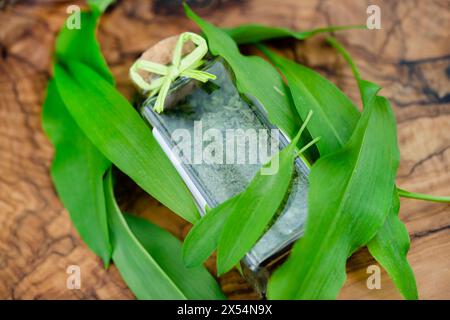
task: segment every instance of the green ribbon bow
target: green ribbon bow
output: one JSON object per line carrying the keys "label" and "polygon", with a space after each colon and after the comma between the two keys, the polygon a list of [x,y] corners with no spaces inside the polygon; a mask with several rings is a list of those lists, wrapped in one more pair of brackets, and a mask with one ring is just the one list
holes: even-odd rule
{"label": "green ribbon bow", "polygon": [[[173,52],[172,62],[169,66],[141,59],[137,60],[130,69],[130,76],[132,80],[138,87],[147,92],[150,92],[149,96],[153,96],[159,93],[156,102],[153,109],[160,114],[164,108],[164,103],[168,93],[171,83],[179,77],[183,76],[195,79],[204,82],[216,79],[215,75],[196,69],[202,65],[204,61],[202,59],[208,51],[207,43],[204,38],[197,34],[189,32],[185,32],[180,35]],[[150,83],[144,80],[142,76],[138,73],[138,69],[160,75],[161,77],[154,79]],[[197,46],[194,50],[182,58],[182,50],[183,46],[187,41],[191,41]]]}

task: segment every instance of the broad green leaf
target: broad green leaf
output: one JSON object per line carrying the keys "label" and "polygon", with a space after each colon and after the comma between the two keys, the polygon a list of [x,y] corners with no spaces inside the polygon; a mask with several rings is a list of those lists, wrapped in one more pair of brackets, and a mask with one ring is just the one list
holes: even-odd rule
{"label": "broad green leaf", "polygon": [[[344,58],[350,66],[357,82],[359,88],[362,101],[365,107],[375,95],[380,87],[372,83],[361,78],[359,71],[356,66],[352,58],[348,52],[336,39],[332,37],[328,37],[327,40],[330,44],[338,50],[338,51]],[[431,195],[412,192],[405,190],[401,189],[397,187],[398,196],[414,199],[436,202],[450,203],[450,196],[435,196]]]}
{"label": "broad green leaf", "polygon": [[105,265],[109,264],[111,254],[103,189],[103,176],[110,163],[92,144],[78,127],[66,109],[60,97],[53,79],[48,84],[46,100],[43,107],[42,122],[45,131],[55,148],[55,153],[51,168],[51,176],[59,196],[70,215],[72,221],[83,240],[94,253],[101,257]]}
{"label": "broad green leaf", "polygon": [[110,171],[105,178],[104,184],[106,205],[113,249],[112,257],[114,262],[123,278],[138,299],[173,299],[179,300],[188,298],[185,294],[164,271],[151,255],[145,249],[130,229],[115,200],[112,183],[112,175]]}
{"label": "broad green leaf", "polygon": [[192,198],[184,183],[156,141],[151,132],[137,112],[117,90],[94,71],[82,63],[70,61],[63,65],[58,64],[55,69],[55,77],[57,86],[63,100],[72,116],[83,131],[97,148],[123,172],[135,181],[142,188],[172,210],[192,223],[198,219],[198,213]]}
{"label": "broad green leaf", "polygon": [[367,246],[370,252],[388,273],[400,291],[406,299],[417,300],[418,296],[417,288],[414,274],[407,260],[407,254],[409,250],[410,244],[409,234],[404,225],[399,219],[398,214],[400,207],[400,201],[397,193],[395,190],[394,200],[389,213],[383,226]]}
{"label": "broad green leaf", "polygon": [[[312,137],[316,137],[320,135],[322,138],[318,145],[321,155],[325,155],[337,150],[347,141],[354,128],[356,123],[359,118],[359,114],[348,98],[330,82],[311,70],[301,66],[291,61],[272,54],[263,47],[262,49],[281,70],[286,77],[290,85],[291,92],[299,114],[304,117],[308,107],[314,106],[318,108],[313,108],[317,115],[312,123],[308,127]],[[380,89],[378,86],[362,79],[356,67],[348,54],[345,50],[340,50],[351,66],[356,78],[357,78],[363,101],[363,105],[367,105]],[[336,95],[341,98],[336,100],[343,102],[341,105],[330,99],[324,103],[320,98],[336,97]],[[414,277],[407,277],[411,273],[405,272],[405,282],[415,283]],[[254,36],[258,36],[256,28],[253,32]],[[314,104],[314,97],[320,97]],[[384,231],[380,230],[380,236],[383,236]],[[325,88],[327,94],[323,94],[323,88]],[[245,32],[242,32],[242,37],[246,37]],[[267,31],[267,35],[264,39],[271,36]],[[398,263],[397,266],[401,266],[405,263]],[[282,30],[278,36],[283,36]],[[248,32],[252,34],[251,27]],[[263,40],[263,38],[258,38],[258,40]],[[332,115],[327,117],[327,113]],[[409,296],[414,296],[414,294],[409,294]]]}
{"label": "broad green leaf", "polygon": [[[415,277],[407,259],[407,255],[410,245],[410,240],[406,229],[398,217],[398,213],[400,205],[397,190],[393,197],[391,208],[388,214],[386,221],[375,237],[367,244],[367,246],[373,257],[385,268],[397,287],[406,299],[417,299],[418,295]],[[339,51],[351,67],[358,84],[360,90],[361,98],[365,108],[374,99],[378,86],[362,79],[359,72],[350,55],[336,39],[329,37],[328,42]],[[403,193],[405,191],[401,190],[399,192]]]}
{"label": "broad green leaf", "polygon": [[[111,254],[103,189],[103,177],[110,163],[90,142],[71,117],[62,101],[54,80],[50,80],[47,89],[47,96],[43,106],[42,123],[44,129],[55,149],[55,153],[51,168],[51,176],[61,200],[68,211],[74,224],[82,239],[93,252],[102,258],[105,266],[109,264]],[[95,38],[95,29],[97,24],[98,16],[91,13],[82,12],[81,17],[81,22],[84,28],[71,30],[64,27],[58,35],[56,43],[59,59],[68,58],[86,62],[107,80],[112,83],[113,79],[101,54],[99,46]]]}
{"label": "broad green leaf", "polygon": [[[310,98],[316,96],[321,96],[326,98],[336,96],[340,97],[344,94],[328,81],[313,71],[296,63],[278,56],[274,54],[262,47],[262,49],[279,68],[286,77],[290,85],[292,95],[298,109],[299,115],[304,115],[307,108],[312,106],[316,116],[308,126],[310,132],[312,137],[321,136],[321,140],[318,145],[320,152],[322,156],[338,150],[347,140],[353,130],[354,125],[359,118],[359,112],[355,112],[357,107],[352,107],[352,103],[336,103],[341,99],[330,99],[324,102],[317,98],[317,104],[312,103]],[[349,63],[358,82],[364,106],[367,106],[374,97],[380,88],[376,85],[362,79],[356,67],[347,52],[340,46],[340,51]],[[404,275],[402,278],[396,277],[395,281],[398,288],[405,287],[405,283],[415,283],[414,276],[409,272],[410,268],[402,272],[400,271],[407,262],[406,257],[399,253],[396,257],[404,257],[396,265],[399,269],[396,273]],[[385,247],[386,251],[378,250],[374,256],[378,261],[389,259],[392,248]],[[387,228],[383,227],[379,232],[377,236],[389,243],[395,240],[387,238],[392,235],[386,232]],[[411,292],[404,297],[410,297],[417,296],[417,293]],[[398,220],[397,216],[388,218],[390,222]],[[404,240],[409,241],[409,238],[398,238],[398,241]],[[398,243],[404,247],[408,244],[407,243]],[[338,42],[333,42],[329,40],[336,47]],[[348,100],[348,97],[341,100],[344,101]],[[416,288],[412,284],[409,288]],[[327,113],[332,115],[327,117]],[[400,281],[404,283],[396,283]],[[370,247],[370,241],[368,245]]]}
{"label": "broad green leaf", "polygon": [[181,242],[167,231],[152,224],[144,219],[129,215],[125,215],[126,221],[132,232],[144,248],[153,258],[171,279],[189,299],[210,299],[219,300],[226,299],[216,281],[208,271],[202,266],[191,268],[187,268],[184,264],[182,258],[182,246]]}
{"label": "broad green leaf", "polygon": [[[84,134],[69,114],[57,90],[55,80],[50,80],[48,88],[48,93],[43,112],[43,125],[55,148],[55,156],[52,166],[52,175],[56,188],[69,212],[74,223],[86,243],[108,264],[111,256],[111,246],[109,242],[105,197],[105,191],[103,187],[103,177],[105,173],[111,166],[111,162],[103,156]],[[130,223],[138,237],[170,278],[169,287],[172,281],[176,283],[186,297],[193,299],[220,299],[224,297],[212,276],[202,267],[195,268],[188,270],[182,264],[181,245],[173,236],[145,221],[131,218]],[[62,30],[57,40],[57,45],[59,49],[57,59],[61,62],[73,60],[81,61],[87,64],[108,82],[113,83],[113,79],[95,41],[94,30],[96,26],[97,14],[82,13],[82,30]],[[127,270],[136,266],[133,259],[120,259],[121,255],[115,248],[121,270]],[[118,210],[110,194],[109,209]],[[149,298],[153,295],[147,295],[150,291],[145,288],[143,294],[143,298]],[[147,269],[143,269],[144,277],[148,277]],[[119,249],[126,245],[126,241],[121,243]],[[178,290],[175,290],[175,297],[179,298]],[[174,295],[162,297],[171,299]],[[168,249],[165,254],[162,248]],[[151,278],[146,282],[152,282]],[[142,289],[138,285],[137,290]],[[136,292],[137,296],[142,292]]]}
{"label": "broad green leaf", "polygon": [[366,29],[366,26],[361,25],[349,26],[333,26],[303,31],[294,31],[287,28],[279,27],[274,27],[257,24],[245,24],[232,28],[222,29],[235,40],[237,44],[256,43],[262,41],[278,38],[292,37],[299,40],[304,40],[313,36],[323,33],[347,30],[356,29]]}
{"label": "broad green leaf", "polygon": [[81,29],[67,29],[66,25],[64,25],[57,38],[55,51],[56,58],[56,62],[74,60],[85,64],[95,71],[110,83],[114,85],[114,79],[101,52],[99,44],[96,39],[96,29],[98,22],[99,15],[91,12],[81,12]]}
{"label": "broad green leaf", "polygon": [[274,274],[268,283],[268,296],[273,299],[335,299],[345,280],[345,268],[347,257],[356,250],[371,240],[383,225],[392,202],[392,195],[399,158],[395,119],[389,104],[385,98],[377,96],[365,109],[348,143],[340,150],[319,159],[313,166],[309,177],[310,187],[308,195],[308,218],[304,235],[294,246],[289,258]]}
{"label": "broad green leaf", "polygon": [[105,178],[105,195],[111,235],[113,246],[113,258],[114,262],[125,281],[138,299],[224,299],[224,296],[215,280],[203,266],[189,269],[183,265],[181,243],[171,234],[143,219],[127,215],[123,216],[115,201],[112,180],[112,175],[110,170]]}
{"label": "broad green leaf", "polygon": [[308,124],[307,128],[313,138],[321,136],[321,138],[317,145],[320,155],[324,156],[339,150],[349,139],[360,117],[360,115],[356,107],[350,99],[332,83],[316,72],[295,62],[282,57],[273,53],[264,47],[260,46],[261,50],[269,57],[287,79],[297,111],[303,120],[311,109],[314,113],[314,116]]}
{"label": "broad green leaf", "polygon": [[186,266],[190,267],[202,264],[214,251],[217,247],[222,230],[226,220],[229,216],[236,201],[237,196],[231,198],[210,210],[195,224],[188,234],[184,241],[183,248],[183,259]]}
{"label": "broad green leaf", "polygon": [[[217,273],[220,275],[226,272],[236,265],[239,261],[253,246],[263,233],[282,203],[292,179],[296,146],[301,134],[302,129],[288,146],[271,158],[255,176],[243,192],[237,197],[230,209],[231,213],[225,222],[219,241],[217,251]],[[264,175],[262,171],[264,167],[272,167],[274,160],[278,165],[278,170],[273,175]]]}
{"label": "broad green leaf", "polygon": [[[237,45],[231,37],[226,32],[203,20],[198,16],[185,4],[184,5],[187,16],[197,24],[202,30],[207,39],[210,52],[214,55],[220,55],[229,64],[235,75],[236,79],[236,84],[240,92],[256,99],[260,102],[267,112],[270,122],[280,128],[289,138],[293,139],[298,131],[301,124],[301,120],[298,115],[293,106],[289,92],[280,75],[272,65],[260,57],[256,56],[245,56],[241,54]],[[304,134],[299,144],[304,145],[311,140],[308,134]],[[314,148],[311,147],[309,155],[314,158],[318,156],[314,154]]]}

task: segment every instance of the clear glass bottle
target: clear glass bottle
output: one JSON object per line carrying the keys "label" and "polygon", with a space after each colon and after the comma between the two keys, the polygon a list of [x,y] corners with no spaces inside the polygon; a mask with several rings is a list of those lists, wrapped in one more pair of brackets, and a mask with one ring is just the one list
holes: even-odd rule
{"label": "clear glass bottle", "polygon": [[[234,77],[226,62],[222,58],[209,59],[201,69],[217,76],[217,79],[202,83],[193,79],[181,78],[173,83],[165,102],[164,112],[159,114],[152,110],[157,97],[150,97],[141,104],[140,112],[152,127],[154,136],[176,168],[192,193],[202,215],[206,214],[206,208],[212,208],[244,190],[261,166],[267,159],[258,163],[212,163],[197,162],[192,160],[192,155],[198,146],[193,143],[191,152],[182,152],[176,147],[181,143],[174,138],[174,133],[181,129],[195,136],[200,121],[203,132],[213,128],[223,133],[223,145],[227,143],[226,131],[230,129],[246,129],[265,130],[269,133],[266,138],[271,151],[268,157],[276,151],[273,146],[276,145],[276,149],[283,149],[289,142],[284,134],[270,135],[271,129],[276,129],[268,120],[263,107],[253,99],[239,94],[234,81]],[[287,196],[271,224],[264,234],[242,260],[241,264],[244,275],[260,294],[264,297],[269,274],[286,256],[292,243],[302,235],[307,213],[307,198],[309,166],[302,158],[296,158],[294,177]]]}

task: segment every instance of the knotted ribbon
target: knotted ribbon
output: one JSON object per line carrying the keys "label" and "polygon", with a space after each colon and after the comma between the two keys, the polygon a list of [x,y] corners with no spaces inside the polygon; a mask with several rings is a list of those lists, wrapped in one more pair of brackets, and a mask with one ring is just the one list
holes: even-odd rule
{"label": "knotted ribbon", "polygon": [[[205,71],[197,70],[204,62],[202,59],[208,51],[207,43],[204,38],[197,34],[189,32],[185,32],[180,35],[173,52],[172,61],[171,65],[165,65],[142,59],[137,60],[130,69],[130,77],[135,84],[144,91],[149,92],[149,96],[158,95],[154,108],[156,112],[161,113],[164,108],[164,103],[168,93],[171,83],[181,76],[192,78],[204,82],[216,79],[216,76]],[[148,82],[138,73],[138,69],[160,75],[161,77],[155,79]],[[188,41],[192,41],[197,47],[183,58],[182,53],[183,45]]]}

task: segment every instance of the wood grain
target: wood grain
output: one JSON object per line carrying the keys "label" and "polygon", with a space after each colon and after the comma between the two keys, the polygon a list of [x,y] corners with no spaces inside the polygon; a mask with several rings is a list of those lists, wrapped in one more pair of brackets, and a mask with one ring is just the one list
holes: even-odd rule
{"label": "wood grain", "polygon": [[[51,60],[55,36],[67,16],[66,8],[75,1],[1,1],[0,18],[0,299],[129,299],[133,297],[114,266],[105,271],[99,259],[92,254],[79,238],[57,196],[49,176],[49,168],[53,153],[51,145],[43,133],[40,122],[41,105],[45,96],[45,86],[51,72]],[[369,1],[380,6],[382,14],[382,30],[368,32],[346,31],[337,35],[354,57],[364,77],[382,85],[384,94],[393,104],[397,120],[402,159],[397,183],[403,188],[440,195],[450,195],[450,49],[448,45],[448,31],[450,27],[449,1],[406,0],[402,1]],[[118,89],[130,98],[134,90],[128,79],[128,68],[144,50],[161,39],[188,30],[198,30],[184,17],[178,1],[120,1],[105,14],[101,22],[98,35],[106,58],[117,80]],[[194,7],[203,17],[223,27],[249,22],[283,26],[300,30],[332,24],[365,24],[368,1],[296,0],[216,0],[205,0]],[[421,299],[450,299],[450,206],[403,199],[400,214],[411,236],[412,244],[409,258],[416,274]],[[274,42],[285,54],[320,71],[332,80],[357,102],[359,98],[355,81],[344,61],[319,37],[306,42],[280,41]],[[123,177],[123,186],[119,192],[121,202],[124,207],[165,227],[181,239],[185,236],[190,227]],[[348,265],[348,280],[340,295],[344,299],[396,299],[400,297],[386,274],[382,273],[382,289],[368,290],[366,267],[375,263],[366,250],[361,250],[350,259]],[[254,293],[237,272],[233,271],[218,279],[224,291],[231,299],[256,298]],[[80,290],[66,289],[66,268],[73,263],[82,269],[82,286]],[[207,264],[212,271],[214,263],[212,259]]]}

